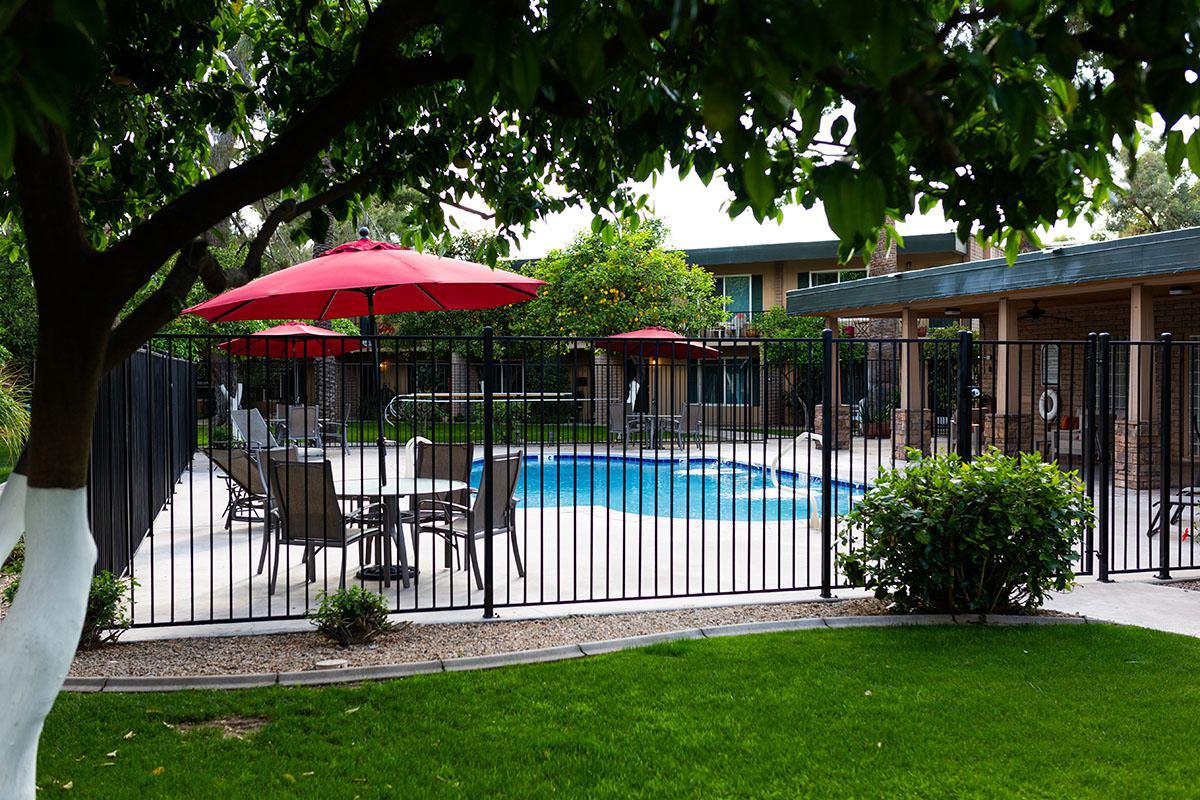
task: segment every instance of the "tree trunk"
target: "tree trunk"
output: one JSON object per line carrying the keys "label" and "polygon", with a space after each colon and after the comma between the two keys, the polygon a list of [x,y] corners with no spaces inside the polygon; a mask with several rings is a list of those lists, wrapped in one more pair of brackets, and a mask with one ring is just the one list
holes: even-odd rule
{"label": "tree trunk", "polygon": [[[94,307],[85,311],[78,305],[87,300],[65,300],[69,314],[38,297],[41,317],[26,475],[14,474],[0,495],[0,551],[6,554],[24,529],[26,545],[20,588],[9,613],[0,624],[0,798],[35,798],[37,744],[45,720],[69,670],[82,628],[96,551],[87,516],[86,484],[92,425],[109,326]],[[88,294],[77,289],[67,291],[76,297]]]}

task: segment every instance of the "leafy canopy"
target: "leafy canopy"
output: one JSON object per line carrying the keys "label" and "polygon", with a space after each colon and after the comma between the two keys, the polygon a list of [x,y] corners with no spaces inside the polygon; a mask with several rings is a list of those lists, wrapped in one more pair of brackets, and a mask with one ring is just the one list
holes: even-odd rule
{"label": "leafy canopy", "polygon": [[[163,206],[217,174],[269,152],[258,197],[247,181],[228,193],[229,213],[281,188],[302,199],[355,175],[366,177],[327,206],[338,221],[349,215],[353,196],[414,191],[405,237],[416,244],[438,236],[471,197],[493,209],[499,230],[512,237],[539,218],[573,204],[629,212],[638,207],[627,181],[649,178],[668,161],[707,180],[720,174],[735,194],[729,211],[776,219],[784,202],[823,203],[844,255],[870,248],[886,213],[896,218],[940,202],[965,237],[976,221],[985,234],[1002,234],[1014,255],[1024,230],[1095,212],[1114,185],[1108,158],[1116,138],[1132,143],[1136,124],[1159,112],[1169,125],[1200,110],[1200,84],[1186,80],[1200,41],[1200,17],[1191,3],[1091,0],[967,3],[954,0],[774,0],[481,3],[459,0],[276,3],[157,0],[55,2],[50,13],[21,12],[34,0],[0,9],[0,170],[9,173],[16,137],[46,142],[45,122],[65,128],[86,235],[96,247],[110,246]],[[1200,165],[1200,139],[1176,134],[1168,142],[1168,164]],[[312,238],[320,242],[330,219],[315,212],[306,219]],[[0,218],[13,218],[17,192],[0,191]]]}
{"label": "leafy canopy", "polygon": [[[1125,191],[1115,194],[1105,212],[1105,229],[1123,237],[1200,225],[1200,183],[1191,175],[1169,169],[1165,153],[1168,139],[1145,139],[1139,149],[1122,148],[1117,157],[1126,184]],[[1200,138],[1195,143],[1200,147]]]}

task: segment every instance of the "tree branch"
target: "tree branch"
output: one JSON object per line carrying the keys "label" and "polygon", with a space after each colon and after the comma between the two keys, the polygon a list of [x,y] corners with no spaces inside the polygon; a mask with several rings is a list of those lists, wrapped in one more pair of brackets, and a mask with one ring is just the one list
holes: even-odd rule
{"label": "tree branch", "polygon": [[167,204],[104,254],[106,259],[124,267],[124,289],[130,294],[179,248],[237,210],[294,182],[308,163],[354,119],[383,98],[414,87],[439,83],[465,75],[469,65],[463,60],[449,61],[437,55],[401,59],[396,52],[405,37],[434,19],[431,4],[408,4],[400,0],[383,0],[365,28],[357,60],[338,86],[317,100],[258,155],[203,182]]}
{"label": "tree branch", "polygon": [[188,293],[198,277],[208,291],[215,293],[249,282],[260,275],[262,257],[272,237],[280,225],[365,187],[370,173],[364,171],[302,202],[288,199],[281,202],[268,214],[250,246],[243,262],[239,267],[224,270],[209,251],[207,240],[195,239],[180,251],[163,284],[141,303],[113,329],[105,358],[105,371],[110,370],[131,354],[162,327],[175,318],[183,307]]}

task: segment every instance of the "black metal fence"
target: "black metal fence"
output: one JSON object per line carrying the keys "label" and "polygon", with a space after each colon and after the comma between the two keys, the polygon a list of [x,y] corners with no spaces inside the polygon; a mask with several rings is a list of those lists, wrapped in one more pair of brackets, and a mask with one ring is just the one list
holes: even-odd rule
{"label": "black metal fence", "polygon": [[[163,356],[194,363],[194,371],[165,384],[129,384],[146,395],[144,416],[107,427],[108,448],[142,435],[148,453],[180,440],[167,420],[186,421],[196,438],[188,469],[145,540],[126,534],[137,626],[300,617],[314,610],[320,593],[355,584],[380,592],[395,612],[476,608],[487,615],[511,606],[819,590],[827,596],[845,582],[836,565],[839,548],[855,545],[840,519],[884,469],[902,468],[911,454],[955,451],[966,458],[986,447],[1035,454],[1079,473],[1098,508],[1095,529],[1080,546],[1078,571],[1098,575],[1196,568],[1192,522],[1200,356],[1193,342],[1118,342],[1103,334],[1080,341],[982,341],[967,334],[941,339],[701,339],[677,342],[494,336],[477,337],[367,337],[340,351],[333,344],[234,356],[221,336],[166,337],[152,344]],[[143,508],[131,484],[96,484],[111,508]],[[143,480],[177,474],[148,455],[132,459]]]}
{"label": "black metal fence", "polygon": [[195,365],[190,361],[142,349],[102,379],[93,431],[88,486],[89,517],[98,550],[96,569],[122,574],[132,569],[132,559],[161,512],[176,494],[176,482],[191,463],[197,447],[197,425],[195,395]]}

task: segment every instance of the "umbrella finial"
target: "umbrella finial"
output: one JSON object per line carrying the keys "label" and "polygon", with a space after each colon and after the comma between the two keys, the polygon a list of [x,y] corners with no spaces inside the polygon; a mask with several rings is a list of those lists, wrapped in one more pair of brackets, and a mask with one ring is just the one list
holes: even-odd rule
{"label": "umbrella finial", "polygon": [[369,238],[369,228],[364,225],[358,229],[358,234],[360,238],[365,240]]}

